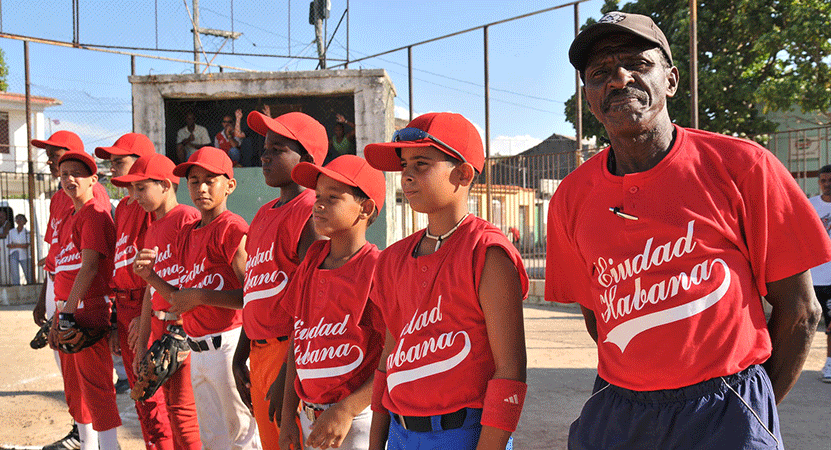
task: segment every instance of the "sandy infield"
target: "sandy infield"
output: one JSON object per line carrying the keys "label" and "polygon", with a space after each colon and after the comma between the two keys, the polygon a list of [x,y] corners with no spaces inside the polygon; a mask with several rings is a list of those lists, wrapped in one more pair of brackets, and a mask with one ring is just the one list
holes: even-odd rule
{"label": "sandy infield", "polygon": [[[565,449],[568,426],[578,414],[584,401],[589,395],[596,371],[596,354],[593,343],[584,328],[582,317],[575,308],[527,305],[524,311],[528,354],[528,393],[521,421],[515,435],[514,449]],[[29,306],[0,307],[0,354],[6,355],[0,377],[0,449],[38,448],[64,436],[71,423],[63,400],[62,381],[51,351],[47,349],[33,351],[28,344],[36,331]],[[819,332],[814,340],[806,368],[796,386],[780,406],[782,433],[786,448],[799,449],[831,449],[831,385],[818,381],[819,371],[825,359],[825,335]],[[125,393],[118,398],[119,408],[124,425],[117,430],[122,450],[140,450],[144,448],[133,403]]]}

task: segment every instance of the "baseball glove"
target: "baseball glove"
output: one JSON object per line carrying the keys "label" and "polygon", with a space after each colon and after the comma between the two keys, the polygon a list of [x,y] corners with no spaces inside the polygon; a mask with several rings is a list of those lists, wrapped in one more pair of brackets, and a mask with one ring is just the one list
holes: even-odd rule
{"label": "baseball glove", "polygon": [[74,324],[72,327],[62,330],[58,327],[51,327],[52,338],[56,348],[64,353],[71,354],[77,353],[95,344],[104,337],[108,335],[110,331],[109,327],[84,328]]}
{"label": "baseball glove", "polygon": [[132,389],[130,395],[133,400],[144,401],[151,397],[158,389],[162,385],[178,370],[189,354],[190,350],[186,340],[186,334],[181,325],[168,325],[168,332],[159,339],[154,341],[139,363],[138,369],[137,380]]}
{"label": "baseball glove", "polygon": [[52,323],[52,318],[50,318],[43,323],[30,343],[31,348],[36,349],[44,348],[48,344],[48,340]]}

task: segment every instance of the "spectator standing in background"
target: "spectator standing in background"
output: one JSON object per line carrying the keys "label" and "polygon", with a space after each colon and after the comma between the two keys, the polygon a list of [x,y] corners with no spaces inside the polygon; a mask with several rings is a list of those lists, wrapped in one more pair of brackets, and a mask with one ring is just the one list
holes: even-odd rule
{"label": "spectator standing in background", "polygon": [[26,279],[26,284],[32,283],[32,270],[29,258],[29,247],[30,241],[29,232],[25,227],[27,220],[24,215],[18,214],[15,218],[16,228],[12,228],[8,233],[8,239],[7,246],[9,249],[9,254],[11,281],[12,285],[20,285],[19,268],[22,268]]}

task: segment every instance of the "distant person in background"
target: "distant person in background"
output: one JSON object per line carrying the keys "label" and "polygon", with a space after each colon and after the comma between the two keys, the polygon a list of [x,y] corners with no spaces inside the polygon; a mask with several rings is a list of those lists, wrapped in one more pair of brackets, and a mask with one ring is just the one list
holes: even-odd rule
{"label": "distant person in background", "polygon": [[240,167],[241,155],[241,144],[246,135],[242,132],[240,123],[243,114],[241,109],[235,110],[235,118],[229,115],[225,115],[222,120],[222,130],[215,135],[214,146],[226,152],[232,161],[235,167]]}
{"label": "distant person in background", "polygon": [[186,126],[178,130],[177,135],[177,156],[179,162],[184,162],[198,149],[204,146],[210,145],[211,141],[209,134],[206,128],[195,123],[195,113],[189,110],[185,115],[185,120]]}
{"label": "distant person in background", "polygon": [[5,239],[10,231],[13,227],[12,223],[9,219],[9,215],[6,209],[0,209],[0,239]]}
{"label": "distant person in background", "polygon": [[[347,154],[356,154],[355,129],[355,124],[348,121],[342,114],[337,114],[336,117],[337,122],[334,129],[334,134],[330,140],[329,147],[329,151],[326,159],[325,164],[339,156]],[[345,125],[349,125],[351,129],[347,134],[345,130]]]}
{"label": "distant person in background", "polygon": [[7,246],[9,249],[10,272],[12,285],[20,285],[19,267],[23,269],[27,284],[32,283],[32,270],[29,258],[29,245],[30,243],[29,232],[25,227],[27,220],[24,215],[18,214],[15,218],[16,228],[12,228],[8,233],[8,239]]}

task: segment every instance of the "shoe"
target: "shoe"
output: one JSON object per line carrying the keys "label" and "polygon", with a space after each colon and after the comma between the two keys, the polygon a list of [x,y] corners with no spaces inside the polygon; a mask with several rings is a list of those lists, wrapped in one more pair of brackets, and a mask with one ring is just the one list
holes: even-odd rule
{"label": "shoe", "polygon": [[126,393],[130,391],[129,383],[127,379],[119,379],[115,384],[115,389],[117,394],[122,394]]}
{"label": "shoe", "polygon": [[821,372],[821,380],[826,383],[831,383],[831,362],[827,362]]}
{"label": "shoe", "polygon": [[73,423],[71,431],[63,438],[51,444],[44,446],[42,450],[80,450],[80,439],[77,424]]}

